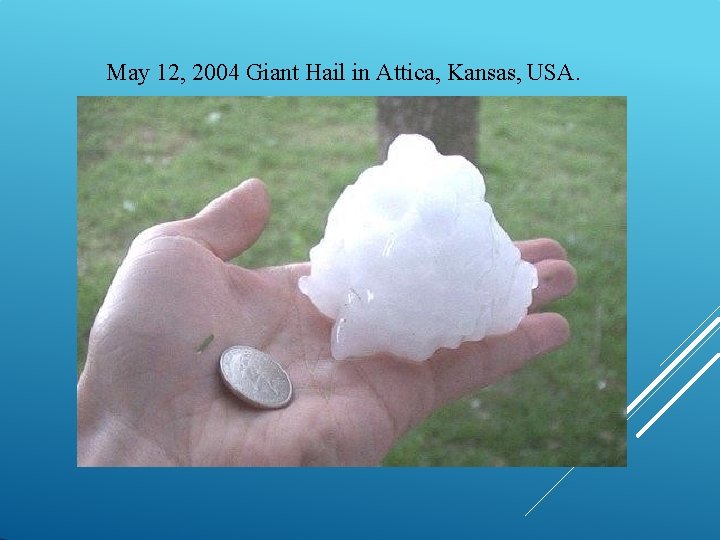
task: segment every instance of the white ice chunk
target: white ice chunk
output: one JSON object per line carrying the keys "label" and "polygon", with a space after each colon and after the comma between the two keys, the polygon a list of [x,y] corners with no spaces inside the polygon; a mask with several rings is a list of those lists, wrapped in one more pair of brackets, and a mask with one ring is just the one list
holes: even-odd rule
{"label": "white ice chunk", "polygon": [[390,146],[386,163],[363,171],[356,182],[346,188],[330,212],[324,237],[310,252],[311,274],[300,279],[299,286],[321,312],[335,321],[331,337],[331,353],[337,360],[386,353],[417,361],[426,360],[440,347],[455,348],[465,341],[478,341],[487,336],[512,332],[527,313],[537,281],[535,266],[521,260],[519,251],[497,222],[489,204],[484,201],[485,187],[483,177],[475,166],[461,156],[441,156],[430,140],[419,135],[401,135]]}

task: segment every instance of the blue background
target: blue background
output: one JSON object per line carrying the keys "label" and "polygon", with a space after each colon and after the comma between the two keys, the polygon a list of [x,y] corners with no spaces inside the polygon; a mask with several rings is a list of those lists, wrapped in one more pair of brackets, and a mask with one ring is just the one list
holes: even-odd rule
{"label": "blue background", "polygon": [[[713,338],[628,424],[628,468],[575,469],[531,514],[523,516],[568,469],[174,469],[76,469],[76,373],[76,96],[81,95],[462,95],[627,95],[628,103],[628,398],[633,399],[660,371],[659,364],[719,303],[717,209],[720,194],[718,166],[720,112],[719,1],[671,2],[481,2],[337,3],[139,2],[42,2],[0,0],[0,179],[2,183],[2,366],[0,374],[0,538],[228,538],[257,534],[294,537],[495,535],[593,537],[661,534],[712,535],[717,506],[720,381],[720,365],[715,366],[639,441],[633,433],[720,348],[720,338]],[[180,85],[152,80],[143,85],[105,81],[107,62],[148,67],[163,63],[266,63],[278,65],[342,61],[371,66],[409,62],[418,67],[460,62],[473,66],[521,66],[534,62],[568,64],[580,81],[512,84],[499,82],[428,83],[424,82],[209,82]]]}

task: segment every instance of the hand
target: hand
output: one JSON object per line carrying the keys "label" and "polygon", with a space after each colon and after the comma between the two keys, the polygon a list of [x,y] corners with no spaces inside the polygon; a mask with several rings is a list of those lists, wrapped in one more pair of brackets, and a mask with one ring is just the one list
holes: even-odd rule
{"label": "hand", "polygon": [[[194,218],[155,226],[137,237],[117,273],[91,331],[87,361],[78,385],[78,464],[83,465],[377,465],[399,437],[440,406],[497,381],[534,358],[564,344],[570,336],[567,321],[556,313],[529,314],[514,333],[462,345],[458,350],[441,350],[425,363],[409,363],[381,356],[344,362],[333,361],[329,351],[331,321],[321,315],[297,287],[297,278],[310,272],[308,263],[252,270],[226,263],[256,242],[269,215],[269,203],[263,182],[250,180],[212,202]],[[219,356],[227,348],[242,343],[268,352],[284,366],[294,385],[294,399],[286,409],[256,410],[241,403],[223,386],[218,373]],[[565,260],[565,251],[551,239],[517,243],[524,258],[537,266],[539,278],[532,309],[569,293],[575,284],[575,271]],[[201,346],[211,334],[215,338],[202,350]]]}

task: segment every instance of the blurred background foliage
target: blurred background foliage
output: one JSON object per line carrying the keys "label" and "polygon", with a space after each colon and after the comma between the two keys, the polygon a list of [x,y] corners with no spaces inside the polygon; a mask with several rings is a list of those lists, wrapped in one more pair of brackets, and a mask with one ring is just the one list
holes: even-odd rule
{"label": "blurred background foliage", "polygon": [[[575,466],[624,466],[626,462],[625,416],[626,388],[626,106],[625,98],[495,98],[481,98],[478,162],[487,182],[487,196],[500,222],[514,239],[550,236],[564,244],[580,278],[577,292],[551,307],[568,317],[574,334],[569,346],[542,358],[506,380],[444,408],[404,437],[386,458],[385,465]],[[248,177],[260,177],[267,183],[273,204],[271,221],[259,242],[236,261],[251,268],[307,259],[308,250],[321,238],[327,213],[344,187],[377,160],[376,107],[374,98],[220,98],[78,98],[78,374],[82,370],[90,327],[113,276],[135,234],[155,223],[191,216],[213,198]]]}

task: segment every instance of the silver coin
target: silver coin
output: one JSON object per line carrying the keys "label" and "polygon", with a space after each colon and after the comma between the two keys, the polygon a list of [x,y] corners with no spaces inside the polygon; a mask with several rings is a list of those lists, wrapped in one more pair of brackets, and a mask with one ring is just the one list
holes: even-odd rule
{"label": "silver coin", "polygon": [[292,397],[292,385],[288,375],[280,365],[269,355],[257,349],[247,346],[233,346],[224,351],[220,359],[220,370],[223,381],[233,394],[242,400],[255,407],[271,409],[281,408],[287,405]]}

